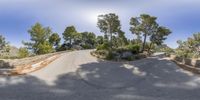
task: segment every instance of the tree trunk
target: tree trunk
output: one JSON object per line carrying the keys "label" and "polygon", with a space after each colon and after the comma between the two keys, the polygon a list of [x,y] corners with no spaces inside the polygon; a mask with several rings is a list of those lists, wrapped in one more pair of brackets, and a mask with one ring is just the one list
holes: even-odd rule
{"label": "tree trunk", "polygon": [[151,41],[149,48],[148,49],[148,53],[150,53],[151,47],[153,43]]}
{"label": "tree trunk", "polygon": [[72,48],[72,38],[69,39],[70,45],[70,47],[68,48]]}
{"label": "tree trunk", "polygon": [[109,38],[111,39],[110,42],[111,50],[112,48],[112,33],[110,33],[111,37]]}
{"label": "tree trunk", "polygon": [[146,39],[147,35],[145,32],[144,38],[142,50],[143,53],[145,48],[146,43]]}
{"label": "tree trunk", "polygon": [[72,40],[71,37],[69,43],[70,41],[70,45],[72,45]]}

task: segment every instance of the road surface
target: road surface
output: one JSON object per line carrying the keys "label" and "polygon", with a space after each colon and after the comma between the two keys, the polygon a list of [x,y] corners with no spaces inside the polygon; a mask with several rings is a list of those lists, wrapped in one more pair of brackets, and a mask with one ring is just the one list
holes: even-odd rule
{"label": "road surface", "polygon": [[91,56],[90,55],[90,50],[83,50],[81,51],[75,51],[66,53],[46,67],[38,71],[29,74],[24,76],[6,77],[0,77],[0,100],[199,100],[200,96],[200,80],[199,76],[186,72],[180,69],[177,65],[170,61],[160,58],[154,57],[136,61],[123,63],[119,63],[99,60]]}

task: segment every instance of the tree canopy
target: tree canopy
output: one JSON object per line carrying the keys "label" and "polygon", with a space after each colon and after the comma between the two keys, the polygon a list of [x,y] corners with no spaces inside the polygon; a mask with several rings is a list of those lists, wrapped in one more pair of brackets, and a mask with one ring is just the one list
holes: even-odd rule
{"label": "tree canopy", "polygon": [[5,36],[4,38],[1,34],[0,37],[0,50],[4,49],[6,47],[7,43],[5,39]]}
{"label": "tree canopy", "polygon": [[108,40],[110,40],[111,48],[112,46],[112,38],[113,34],[116,34],[121,28],[119,17],[115,14],[113,13],[108,13],[110,14],[100,15],[99,14],[98,19],[97,26],[99,27],[100,31],[104,33],[104,38]]}
{"label": "tree canopy", "polygon": [[50,44],[56,47],[57,49],[59,45],[61,40],[60,35],[59,37],[58,33],[53,33],[49,38],[49,40]]}
{"label": "tree canopy", "polygon": [[73,26],[69,26],[67,27],[66,27],[65,31],[63,33],[63,37],[65,41],[65,42],[69,42],[72,46],[72,43],[76,40],[78,39],[76,38],[79,38],[78,34],[79,36],[78,32],[77,32],[75,27]]}
{"label": "tree canopy", "polygon": [[149,51],[150,49],[152,44],[154,44],[161,45],[166,38],[166,36],[168,36],[171,32],[170,30],[165,27],[161,26],[159,26],[159,25],[156,21],[157,18],[153,16],[151,16],[147,14],[142,14],[138,17],[132,17],[130,21],[130,26],[131,24],[130,30],[131,32],[139,37],[141,35],[143,35],[143,40],[144,38],[143,42],[142,51],[143,51],[147,48],[145,48],[147,37],[150,37],[150,42],[151,42],[149,47]]}
{"label": "tree canopy", "polygon": [[30,38],[31,42],[24,42],[23,41],[24,45],[28,46],[28,48],[32,50],[35,54],[43,54],[52,52],[53,48],[52,50],[52,46],[49,42],[49,38],[52,33],[51,29],[48,27],[44,27],[39,23],[37,23],[31,27],[32,28],[28,30],[29,35],[30,33],[31,39]]}

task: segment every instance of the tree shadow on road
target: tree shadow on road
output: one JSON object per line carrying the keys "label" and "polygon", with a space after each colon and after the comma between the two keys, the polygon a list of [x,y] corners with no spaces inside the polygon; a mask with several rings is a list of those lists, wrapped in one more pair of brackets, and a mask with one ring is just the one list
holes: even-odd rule
{"label": "tree shadow on road", "polygon": [[[193,76],[190,76],[184,73],[179,69],[178,69],[174,63],[166,60],[155,58],[146,58],[148,59],[139,60],[134,62],[122,63],[118,63],[103,61],[96,62],[84,64],[79,66],[79,68],[76,72],[72,72],[68,73],[58,76],[56,80],[54,85],[50,85],[46,83],[46,81],[42,80],[37,77],[29,75],[24,76],[8,77],[0,77],[0,100],[67,100],[129,100],[198,100],[200,91],[200,79]],[[141,71],[144,74],[140,74]]]}

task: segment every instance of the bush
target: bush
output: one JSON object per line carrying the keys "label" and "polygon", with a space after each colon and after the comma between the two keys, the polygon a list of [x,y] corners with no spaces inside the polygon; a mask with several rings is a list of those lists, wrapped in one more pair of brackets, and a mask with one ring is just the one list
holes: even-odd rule
{"label": "bush", "polygon": [[93,47],[91,45],[85,44],[86,45],[81,45],[83,49],[91,49]]}
{"label": "bush", "polygon": [[109,50],[107,56],[106,54],[106,59],[109,60],[115,59],[114,58],[114,54],[110,51]]}
{"label": "bush", "polygon": [[119,47],[121,48],[117,48],[113,51],[115,51],[121,54],[122,53],[128,51],[128,49],[124,47]]}
{"label": "bush", "polygon": [[129,44],[131,45],[127,45],[126,48],[127,50],[133,52],[131,53],[135,54],[139,53],[140,47],[141,46],[134,44],[136,45]]}
{"label": "bush", "polygon": [[104,43],[102,44],[98,46],[97,45],[97,50],[109,50],[109,43]]}
{"label": "bush", "polygon": [[29,52],[28,52],[27,48],[20,48],[18,54],[19,58],[24,58],[29,56]]}
{"label": "bush", "polygon": [[106,50],[99,50],[95,51],[95,54],[102,56],[104,56],[108,55],[109,52]]}
{"label": "bush", "polygon": [[53,49],[49,42],[46,41],[46,42],[38,44],[37,47],[40,48],[36,51],[36,55],[37,54],[41,55],[39,54],[45,54],[50,53],[54,50]]}

